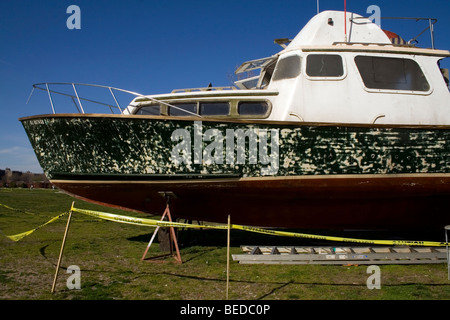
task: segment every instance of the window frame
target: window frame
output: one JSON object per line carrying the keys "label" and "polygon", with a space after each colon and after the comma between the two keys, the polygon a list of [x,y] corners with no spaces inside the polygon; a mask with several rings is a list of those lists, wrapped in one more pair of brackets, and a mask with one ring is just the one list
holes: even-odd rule
{"label": "window frame", "polygon": [[[355,70],[362,85],[365,91],[372,93],[383,93],[396,94],[419,95],[427,96],[431,94],[434,90],[432,84],[429,80],[430,78],[427,72],[420,62],[413,58],[405,56],[401,56],[388,54],[364,54],[358,53],[353,56],[353,61]],[[356,62],[356,58],[359,56],[362,56],[378,58],[390,58],[397,59],[410,60],[417,64],[425,78],[429,86],[428,91],[407,90],[397,89],[370,88],[366,86],[365,82]]]}
{"label": "window frame", "polygon": [[[346,78],[348,73],[347,71],[347,67],[346,60],[343,55],[333,52],[313,52],[315,53],[310,53],[305,56],[304,57],[303,69],[302,71],[304,74],[306,79],[310,80],[311,81],[338,81],[342,80]],[[311,76],[307,74],[308,57],[311,55],[329,55],[338,56],[340,57],[342,62],[343,74],[340,76]]]}
{"label": "window frame", "polygon": [[[272,107],[270,101],[266,100],[238,100],[236,104],[236,112],[238,117],[241,118],[266,118],[270,115]],[[259,104],[264,104],[268,107],[267,108],[266,112],[262,114],[243,114],[239,113],[241,103],[242,104],[246,104],[244,103],[251,104],[256,104],[261,103]]]}
{"label": "window frame", "polygon": [[[272,102],[268,99],[253,98],[247,99],[249,98],[240,99],[233,98],[231,99],[219,99],[215,100],[207,99],[199,99],[194,101],[187,99],[179,100],[175,101],[165,100],[160,105],[160,115],[138,115],[139,110],[148,106],[153,106],[158,104],[154,103],[137,106],[133,114],[137,116],[145,116],[178,117],[192,117],[195,116],[187,113],[185,115],[169,115],[169,104],[185,104],[196,103],[197,107],[197,114],[205,118],[212,118],[235,119],[265,119],[269,117],[272,111]],[[226,115],[200,115],[200,104],[203,103],[229,103],[229,113]],[[268,106],[267,110],[265,114],[246,115],[242,115],[238,113],[239,103],[264,103]]]}

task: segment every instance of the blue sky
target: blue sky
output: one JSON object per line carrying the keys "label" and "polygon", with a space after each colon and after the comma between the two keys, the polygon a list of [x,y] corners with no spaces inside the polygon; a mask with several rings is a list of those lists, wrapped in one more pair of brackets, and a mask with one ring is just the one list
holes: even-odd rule
{"label": "blue sky", "polygon": [[[317,13],[317,0],[229,0],[225,1],[211,0],[166,0],[162,1],[146,0],[69,0],[1,0],[0,7],[0,169],[9,168],[22,171],[42,172],[23,128],[17,118],[44,113],[52,113],[45,91],[35,92],[28,105],[26,103],[34,83],[49,82],[71,82],[107,85],[147,94],[165,93],[175,89],[207,86],[210,82],[216,86],[230,85],[230,76],[243,61],[270,56],[282,48],[272,42],[275,38],[293,38],[310,18]],[[415,1],[395,0],[347,0],[347,10],[366,16],[369,5],[379,5],[383,17],[433,17],[438,19],[435,29],[436,33],[436,47],[440,49],[450,49],[450,1],[444,0]],[[382,27],[398,33],[408,40],[416,35],[426,26],[425,22],[394,22],[382,19]],[[66,11],[71,4],[81,8],[81,30],[69,30],[65,24],[70,15]],[[319,0],[319,10],[344,10],[344,0]],[[428,32],[419,39],[419,46],[430,47]],[[443,66],[448,68],[450,64],[447,60]]]}

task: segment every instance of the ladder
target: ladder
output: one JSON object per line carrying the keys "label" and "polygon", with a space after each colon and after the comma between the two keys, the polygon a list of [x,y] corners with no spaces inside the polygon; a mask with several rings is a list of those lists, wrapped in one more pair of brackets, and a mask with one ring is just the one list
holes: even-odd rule
{"label": "ladder", "polygon": [[387,264],[430,264],[447,263],[447,255],[446,248],[432,247],[418,247],[400,246],[388,247],[384,246],[376,247],[322,247],[272,246],[258,246],[242,245],[241,250],[245,253],[232,256],[233,260],[237,261],[241,264],[310,264],[333,265],[357,265],[368,264],[372,265]]}

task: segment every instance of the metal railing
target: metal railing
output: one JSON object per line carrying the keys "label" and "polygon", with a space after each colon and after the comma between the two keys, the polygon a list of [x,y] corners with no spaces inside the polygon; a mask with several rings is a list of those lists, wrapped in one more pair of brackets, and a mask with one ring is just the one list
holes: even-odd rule
{"label": "metal railing", "polygon": [[195,92],[199,92],[213,91],[232,90],[237,90],[237,88],[233,86],[212,87],[210,87],[212,86],[208,87],[190,88],[180,89],[176,89],[172,90],[172,93]]}
{"label": "metal railing", "polygon": [[[385,20],[415,20],[416,22],[421,21],[428,21],[428,26],[423,30],[416,36],[408,41],[408,45],[411,45],[418,42],[417,40],[423,33],[429,29],[430,30],[431,44],[432,49],[435,49],[434,28],[434,24],[436,24],[438,20],[435,18],[425,18],[419,17],[421,18],[405,17],[380,17],[380,19]],[[366,23],[368,22],[358,21],[356,20],[370,20],[369,18],[365,17],[355,17],[350,19],[351,22],[357,24],[362,24]]]}
{"label": "metal railing", "polygon": [[[69,83],[56,82],[52,83],[42,83],[34,84],[32,90],[26,104],[30,101],[35,89],[46,91],[48,95],[52,109],[53,113],[56,114],[55,105],[53,99],[52,94],[56,94],[64,96],[70,97],[73,102],[79,113],[85,113],[82,101],[87,102],[93,103],[109,107],[112,113],[114,113],[114,109],[118,109],[122,114],[124,109],[120,105],[114,92],[117,91],[127,93],[136,96],[143,96],[143,95],[132,91],[116,88],[109,86],[98,85],[94,84],[74,83]],[[77,87],[81,86],[99,88],[103,88],[108,90],[117,105],[115,105],[95,100],[81,97],[78,92]],[[71,86],[73,90],[73,94],[55,90],[50,88],[50,86]]]}
{"label": "metal railing", "polygon": [[[94,84],[56,82],[50,83],[43,83],[33,84],[32,90],[28,98],[27,103],[30,101],[35,89],[46,91],[49,99],[53,114],[56,114],[55,103],[54,103],[52,94],[56,94],[68,97],[71,99],[79,113],[85,114],[85,110],[82,101],[96,104],[108,107],[113,115],[115,110],[119,110],[120,114],[122,114],[126,108],[122,108],[114,92],[120,92],[130,94],[136,97],[141,97],[148,101],[150,101],[166,105],[179,110],[188,114],[202,118],[203,117],[199,115],[172,105],[168,103],[139,93],[114,87]],[[110,94],[116,105],[82,97],[78,93],[77,87],[82,87],[80,86],[106,89]],[[70,86],[74,93],[70,93],[54,90],[54,86]]]}

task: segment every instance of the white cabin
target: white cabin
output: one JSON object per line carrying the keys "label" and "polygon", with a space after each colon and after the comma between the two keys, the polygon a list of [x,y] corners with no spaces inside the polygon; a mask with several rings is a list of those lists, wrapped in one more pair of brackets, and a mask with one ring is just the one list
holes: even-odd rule
{"label": "white cabin", "polygon": [[424,49],[408,45],[394,45],[387,33],[369,20],[353,13],[334,11],[324,11],[312,18],[293,40],[274,56],[247,62],[236,70],[237,75],[257,69],[261,70],[259,75],[236,81],[237,91],[226,88],[208,88],[135,98],[124,113],[131,114],[140,114],[211,117],[236,119],[243,118],[288,121],[335,123],[438,125],[450,125],[450,94],[448,84],[448,71],[440,69],[439,60],[450,56],[450,52],[446,50]]}

